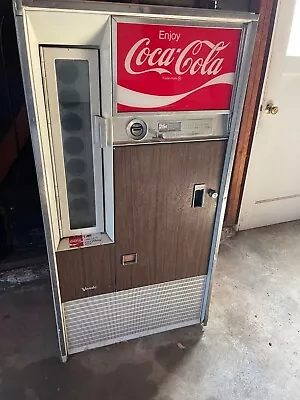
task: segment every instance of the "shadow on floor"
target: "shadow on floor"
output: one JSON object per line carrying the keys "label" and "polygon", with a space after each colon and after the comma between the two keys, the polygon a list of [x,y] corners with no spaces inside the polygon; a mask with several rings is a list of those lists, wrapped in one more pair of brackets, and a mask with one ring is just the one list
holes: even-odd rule
{"label": "shadow on floor", "polygon": [[[152,399],[167,400],[173,400],[171,396],[159,394],[170,374],[176,375],[176,370],[187,363],[190,356],[201,340],[203,332],[200,325],[181,329],[85,352],[70,356],[68,362],[64,364],[59,360],[57,348],[50,289],[48,284],[38,286],[32,285],[4,293],[0,298],[0,315],[2,330],[0,337],[3,346],[0,352],[0,363],[1,373],[0,396],[1,400],[51,400],[55,399],[70,400],[82,400],[86,398],[93,400],[148,400]],[[199,380],[202,374],[202,367],[199,366],[194,379]]]}
{"label": "shadow on floor", "polygon": [[221,247],[215,274],[209,320],[203,334],[199,326],[195,326],[151,336],[74,355],[64,365],[59,362],[50,287],[45,284],[26,286],[0,293],[0,400],[7,400],[235,400],[298,400],[300,391],[300,359],[299,355],[300,341],[300,220],[290,223],[243,232],[224,243]]}
{"label": "shadow on floor", "polygon": [[[85,361],[91,356],[91,352],[71,357],[66,364],[61,363],[57,356],[31,363],[20,370],[17,366],[5,369],[2,374],[1,391],[3,399],[32,399],[51,400],[55,399],[70,400],[82,400],[87,398],[91,400],[101,399],[110,400],[126,399],[131,400],[148,400],[156,398],[160,400],[172,400],[170,396],[157,397],[164,380],[181,364],[201,338],[202,333],[199,327],[189,328],[189,334],[183,329],[169,335],[168,342],[155,348],[153,353],[152,342],[166,341],[166,334],[156,335],[157,337],[142,339],[150,344],[149,354],[144,349],[143,354],[137,357],[136,348],[142,346],[138,339],[127,344],[125,361],[117,364],[113,361],[118,357],[116,353],[124,350],[124,344],[113,345],[110,350],[104,349],[93,350],[93,358],[97,355],[97,366],[85,365]],[[191,330],[194,332],[194,337],[189,339]],[[106,368],[107,363],[112,363],[110,367]],[[183,340],[180,344],[176,340]],[[154,356],[149,358],[150,353]]]}

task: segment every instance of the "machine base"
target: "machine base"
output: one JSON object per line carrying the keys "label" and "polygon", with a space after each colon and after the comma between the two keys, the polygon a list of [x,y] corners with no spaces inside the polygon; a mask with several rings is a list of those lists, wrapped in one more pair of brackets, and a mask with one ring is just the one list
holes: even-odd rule
{"label": "machine base", "polygon": [[206,276],[199,276],[190,278],[141,287],[67,302],[63,304],[66,327],[68,353],[71,354],[136,338],[170,330],[200,323],[201,308],[203,300]]}

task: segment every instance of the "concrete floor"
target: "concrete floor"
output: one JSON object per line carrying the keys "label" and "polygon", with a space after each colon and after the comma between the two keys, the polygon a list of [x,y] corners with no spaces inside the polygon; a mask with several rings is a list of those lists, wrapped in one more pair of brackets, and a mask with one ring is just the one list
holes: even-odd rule
{"label": "concrete floor", "polygon": [[59,363],[50,291],[47,285],[26,286],[22,288],[5,292],[0,298],[0,400],[84,400],[233,400],[240,399],[287,400],[300,398],[300,316],[299,308],[300,298],[300,221],[240,233],[234,238],[222,245],[216,271],[209,323],[202,334],[198,326],[157,335],[71,356],[67,364]]}

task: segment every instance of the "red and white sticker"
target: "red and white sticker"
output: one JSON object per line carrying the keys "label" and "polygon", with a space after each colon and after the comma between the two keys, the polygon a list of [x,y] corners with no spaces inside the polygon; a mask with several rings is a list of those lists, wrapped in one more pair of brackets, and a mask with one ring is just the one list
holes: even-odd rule
{"label": "red and white sticker", "polygon": [[83,247],[83,237],[84,236],[81,235],[77,236],[69,237],[69,246],[70,248]]}
{"label": "red and white sticker", "polygon": [[178,26],[146,24],[117,23],[117,112],[140,111],[181,111],[204,110],[229,110],[241,35],[241,29],[216,27]]}
{"label": "red and white sticker", "polygon": [[101,244],[101,235],[100,233],[97,233],[93,234],[81,235],[70,237],[69,238],[69,247],[72,248],[86,247]]}

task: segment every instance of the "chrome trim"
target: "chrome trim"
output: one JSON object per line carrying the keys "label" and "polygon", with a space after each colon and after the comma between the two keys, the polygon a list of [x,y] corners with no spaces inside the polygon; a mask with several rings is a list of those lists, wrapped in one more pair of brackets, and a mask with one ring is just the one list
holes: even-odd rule
{"label": "chrome trim", "polygon": [[[150,142],[159,143],[163,140],[179,141],[186,140],[193,141],[203,137],[207,138],[220,137],[226,138],[229,136],[228,127],[228,113],[223,114],[202,111],[198,113],[186,113],[182,112],[158,113],[149,115],[145,113],[134,113],[130,116],[120,114],[112,118],[112,126],[113,130],[114,144],[127,143],[131,142],[136,143],[141,142],[146,143]],[[147,127],[147,131],[145,135],[137,140],[133,138],[130,132],[128,134],[128,125],[132,121],[141,121]],[[180,123],[180,129],[172,131],[163,131],[159,128],[159,124],[167,124],[175,122]]]}
{"label": "chrome trim", "polygon": [[[159,117],[169,118],[170,117],[174,117],[180,118],[184,117],[186,119],[200,118],[202,117],[207,118],[212,117],[218,115],[226,115],[230,114],[230,110],[201,110],[197,111],[171,111],[167,112],[165,111],[159,112]],[[158,112],[149,111],[145,112],[144,113],[141,109],[141,112],[137,111],[131,112],[126,112],[118,113],[118,116],[130,118],[132,118],[133,115],[138,114],[138,115],[144,117],[142,118],[149,117],[157,117]]]}
{"label": "chrome trim", "polygon": [[237,91],[237,89],[239,82],[240,77],[242,60],[244,55],[245,40],[247,28],[247,24],[244,24],[243,29],[241,35],[238,54],[237,62],[237,66],[234,80],[233,84],[233,88],[230,105],[230,111],[231,109],[230,115],[228,121],[228,132],[230,132],[232,120],[232,116],[235,109],[235,102]]}
{"label": "chrome trim", "polygon": [[244,40],[243,52],[241,60],[240,72],[234,102],[234,112],[232,116],[231,123],[230,136],[228,142],[225,159],[221,182],[219,199],[216,214],[212,241],[208,269],[205,291],[204,299],[201,312],[201,322],[206,325],[208,317],[212,286],[212,274],[216,263],[217,255],[219,248],[223,222],[225,214],[228,193],[237,143],[242,116],[248,81],[257,27],[257,22],[253,22],[247,25]]}
{"label": "chrome trim", "polygon": [[138,146],[144,146],[160,144],[166,144],[185,143],[198,142],[219,141],[227,141],[229,137],[202,137],[200,138],[191,140],[186,138],[181,140],[175,139],[174,140],[170,139],[157,139],[155,142],[154,140],[150,142],[137,141],[127,142],[115,142],[113,145],[114,149],[116,147]]}
{"label": "chrome trim", "polygon": [[107,120],[104,118],[100,116],[95,115],[94,118],[94,125],[95,123],[94,130],[94,136],[95,144],[96,146],[102,148],[100,149],[106,148],[108,144],[107,141]]}
{"label": "chrome trim", "polygon": [[61,356],[61,361],[64,363],[68,362],[67,361],[67,356]]}
{"label": "chrome trim", "polygon": [[22,16],[22,0],[13,0],[13,11],[15,16]]}
{"label": "chrome trim", "polygon": [[66,340],[64,318],[61,300],[57,268],[53,244],[51,227],[50,222],[50,217],[47,205],[47,187],[46,178],[44,173],[43,160],[43,153],[40,145],[38,131],[38,123],[36,119],[35,112],[33,94],[26,48],[25,30],[23,17],[15,13],[15,21],[19,51],[22,72],[24,89],[31,136],[35,162],[43,219],[44,229],[47,249],[50,275],[56,323],[60,354],[62,361],[66,361],[67,357],[67,344]]}
{"label": "chrome trim", "polygon": [[[240,28],[246,22],[237,20],[230,21],[226,19],[223,20],[218,18],[215,16],[208,18],[200,16],[196,19],[186,19],[181,17],[171,19],[169,18],[170,10],[168,10],[168,13],[160,16],[159,15],[151,16],[144,16],[144,12],[142,20],[140,15],[136,16],[126,15],[122,16],[118,16],[114,13],[112,16],[116,22],[128,23],[143,24],[157,24],[157,23],[166,25],[175,26],[196,26],[194,27],[203,26],[215,28]],[[202,23],[204,25],[198,25]],[[168,16],[166,19],[166,14]]]}
{"label": "chrome trim", "polygon": [[152,16],[158,18],[166,18],[166,14],[170,18],[191,19],[195,20],[200,19],[205,20],[213,20],[221,22],[225,20],[229,22],[240,23],[245,23],[253,21],[258,21],[258,15],[250,12],[240,12],[217,10],[211,10],[194,8],[176,7],[168,6],[148,5],[130,4],[103,2],[79,1],[74,1],[58,0],[54,1],[50,0],[23,0],[22,3],[23,7],[36,8],[62,9],[73,10],[81,10],[99,12],[118,16],[129,15],[135,16],[140,14],[151,17]]}

